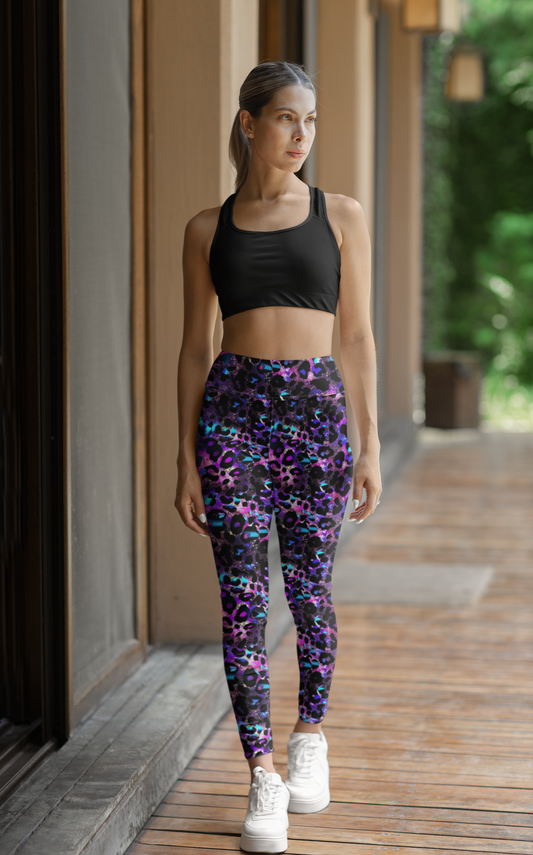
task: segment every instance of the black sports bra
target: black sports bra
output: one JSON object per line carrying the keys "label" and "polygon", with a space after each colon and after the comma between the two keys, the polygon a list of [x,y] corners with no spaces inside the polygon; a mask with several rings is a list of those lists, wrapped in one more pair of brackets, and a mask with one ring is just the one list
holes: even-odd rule
{"label": "black sports bra", "polygon": [[306,220],[299,225],[273,231],[250,231],[237,228],[233,223],[232,212],[236,194],[232,194],[222,205],[216,230],[211,247],[209,261],[212,280],[219,299],[223,320],[237,313],[264,306],[284,306],[315,309],[335,314],[338,300],[341,258],[339,248],[327,217],[326,206],[323,192],[317,188],[310,187],[310,212]]}

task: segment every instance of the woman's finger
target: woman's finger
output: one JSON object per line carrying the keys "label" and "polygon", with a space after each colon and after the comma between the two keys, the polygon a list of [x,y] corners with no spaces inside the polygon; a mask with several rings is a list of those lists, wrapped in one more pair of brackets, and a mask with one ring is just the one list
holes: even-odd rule
{"label": "woman's finger", "polygon": [[354,481],[352,493],[352,503],[354,511],[361,503],[363,496],[364,488],[363,483],[358,483]]}
{"label": "woman's finger", "polygon": [[381,490],[380,488],[376,486],[368,485],[367,490],[367,494],[366,505],[364,514],[360,520],[361,522],[369,516],[375,511]]}
{"label": "woman's finger", "polygon": [[368,516],[374,512],[379,502],[379,498],[381,494],[381,487],[370,485],[365,482],[365,500],[352,511],[349,516],[349,521],[353,521],[357,523],[362,523]]}
{"label": "woman's finger", "polygon": [[202,500],[198,498],[194,499],[188,495],[180,504],[180,514],[185,524],[193,531],[202,536],[208,537],[208,528],[204,505]]}
{"label": "woman's finger", "polygon": [[366,504],[366,491],[364,487],[364,482],[358,482],[354,480],[352,496],[352,509],[349,515],[349,521],[356,521],[364,511]]}

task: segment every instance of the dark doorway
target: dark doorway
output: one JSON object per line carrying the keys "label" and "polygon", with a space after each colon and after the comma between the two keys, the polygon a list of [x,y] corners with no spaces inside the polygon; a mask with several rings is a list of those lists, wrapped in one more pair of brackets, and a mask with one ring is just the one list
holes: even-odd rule
{"label": "dark doorway", "polygon": [[4,800],[35,765],[66,738],[66,669],[64,544],[63,529],[63,312],[60,81],[60,4],[43,0],[3,0],[0,15],[0,495],[1,556],[0,571],[0,663],[2,678],[0,701],[0,800]]}
{"label": "dark doorway", "polygon": [[[311,29],[316,39],[316,21],[308,0],[308,6],[304,11],[304,0],[260,0],[259,19],[259,61],[288,61],[304,66],[313,78],[315,72],[316,50],[310,50],[310,45],[306,44],[305,31]],[[309,158],[302,166],[299,176],[304,182],[315,185],[315,156],[313,151]]]}
{"label": "dark doorway", "polygon": [[259,45],[259,61],[270,60],[270,61],[283,60],[303,64],[303,0],[260,0]]}

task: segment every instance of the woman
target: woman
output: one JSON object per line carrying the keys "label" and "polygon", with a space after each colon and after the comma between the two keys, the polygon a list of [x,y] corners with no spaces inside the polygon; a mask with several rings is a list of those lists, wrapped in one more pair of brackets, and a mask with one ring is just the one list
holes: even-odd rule
{"label": "woman", "polygon": [[[359,524],[375,510],[381,491],[377,426],[375,349],[370,323],[370,247],[363,212],[356,200],[310,188],[295,176],[308,155],[315,137],[316,101],[313,84],[301,67],[285,62],[268,62],[253,68],[241,87],[238,112],[231,132],[230,155],[237,170],[236,192],[219,208],[202,211],[187,224],[184,247],[185,321],[178,371],[179,446],[176,506],[185,524],[197,534],[210,537],[221,588],[225,669],[242,745],[253,777],[240,848],[252,852],[283,852],[287,847],[287,811],[303,812],[322,810],[329,802],[327,743],[320,727],[326,713],[337,644],[335,615],[331,600],[331,570],[350,486],[354,509],[349,518]],[[300,676],[299,716],[288,745],[288,777],[285,785],[275,771],[269,713],[269,680],[264,638],[268,606],[267,544],[272,513],[278,530],[286,596],[297,627]],[[362,447],[354,467],[347,436],[345,390],[331,353],[334,316],[339,311],[342,365]],[[224,327],[221,352],[213,362],[212,341],[219,299]]]}

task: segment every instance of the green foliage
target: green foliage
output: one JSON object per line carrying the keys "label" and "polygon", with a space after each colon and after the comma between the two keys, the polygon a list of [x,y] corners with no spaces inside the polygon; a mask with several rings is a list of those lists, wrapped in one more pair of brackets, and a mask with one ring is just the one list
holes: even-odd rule
{"label": "green foliage", "polygon": [[[459,37],[448,33],[425,40],[424,261],[424,344],[427,349],[481,350],[491,377],[507,377],[512,391],[512,383],[533,383],[533,4],[530,0],[471,0],[470,14]],[[448,53],[464,40],[477,45],[484,53],[486,64],[486,97],[478,104],[450,103],[444,98],[443,87]]]}
{"label": "green foliage", "polygon": [[452,119],[450,104],[442,95],[445,59],[449,49],[447,43],[433,38],[427,38],[424,45],[425,84],[424,101],[424,213],[423,326],[425,350],[437,350],[446,348],[448,325],[448,304],[449,284],[454,276],[454,270],[448,258],[448,247],[452,226],[453,189],[448,167],[451,156],[450,126]]}
{"label": "green foliage", "polygon": [[498,430],[526,431],[531,432],[533,428],[533,388],[519,385],[509,388],[500,378],[491,373],[484,379],[482,384],[480,406],[481,418],[489,422],[491,427]]}
{"label": "green foliage", "polygon": [[493,371],[498,374],[515,377],[520,382],[533,384],[533,214],[497,213],[492,221],[487,242],[478,249],[475,257],[477,280],[485,286],[484,316],[478,319],[473,332],[473,338],[477,348],[485,352],[492,360]]}

